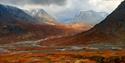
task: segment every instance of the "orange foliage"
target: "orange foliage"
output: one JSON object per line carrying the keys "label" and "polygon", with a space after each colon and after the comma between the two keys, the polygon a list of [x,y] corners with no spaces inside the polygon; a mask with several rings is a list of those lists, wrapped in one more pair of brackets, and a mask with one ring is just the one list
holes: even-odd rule
{"label": "orange foliage", "polygon": [[[35,53],[12,53],[4,54],[0,54],[0,62],[3,63],[125,63],[125,51],[114,51],[116,52],[112,51],[105,51],[101,52],[85,52],[77,53],[73,52],[75,53],[69,52],[63,52],[59,53],[61,52],[56,52],[52,54]],[[108,55],[110,56],[107,56]]]}

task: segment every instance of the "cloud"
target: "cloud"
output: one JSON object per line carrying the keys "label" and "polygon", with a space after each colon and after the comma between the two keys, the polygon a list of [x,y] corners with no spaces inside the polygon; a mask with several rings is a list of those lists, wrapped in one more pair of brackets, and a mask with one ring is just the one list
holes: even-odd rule
{"label": "cloud", "polygon": [[66,0],[0,0],[1,3],[9,4],[18,5],[28,5],[26,4],[32,5],[30,4],[35,5],[65,5],[66,4]]}
{"label": "cloud", "polygon": [[99,12],[106,12],[110,13],[119,5],[121,1],[124,1],[122,0],[0,0],[0,3],[10,4],[21,7],[26,9],[30,9],[41,8],[48,12],[50,14],[58,19],[65,19],[63,18],[68,19],[69,17],[71,17],[69,18],[74,17],[75,14],[78,14],[82,9],[82,11],[93,10]]}
{"label": "cloud", "polygon": [[0,0],[0,3],[5,4],[18,5],[22,5],[26,3],[25,0]]}
{"label": "cloud", "polygon": [[[98,11],[112,12],[123,0],[89,0],[89,4],[93,7],[94,10]],[[95,8],[96,9],[94,9],[94,8]]]}
{"label": "cloud", "polygon": [[50,4],[59,5],[64,5],[66,2],[66,0],[29,0],[27,1],[31,4],[42,5],[52,5]]}
{"label": "cloud", "polygon": [[[67,0],[67,5],[66,5],[62,7],[58,7],[54,6],[55,7],[51,6],[53,7],[47,7],[49,8],[46,7],[45,9],[57,18],[60,19],[64,19],[65,20],[75,16],[75,14],[77,14],[81,11],[93,10],[99,12],[105,12],[110,13],[124,0]],[[55,9],[56,7],[56,11]]]}
{"label": "cloud", "polygon": [[50,11],[52,8],[52,11],[55,10],[55,7],[57,11],[58,10],[62,12],[62,10],[93,10],[91,9],[98,11],[103,11],[110,12],[115,8],[116,8],[118,4],[122,1],[124,0],[0,0],[0,3],[10,4],[19,6],[23,7],[27,7],[32,8],[30,7],[36,8],[34,7],[38,8],[36,7],[43,7],[41,8],[45,7],[44,8],[46,7],[46,10],[48,7]]}

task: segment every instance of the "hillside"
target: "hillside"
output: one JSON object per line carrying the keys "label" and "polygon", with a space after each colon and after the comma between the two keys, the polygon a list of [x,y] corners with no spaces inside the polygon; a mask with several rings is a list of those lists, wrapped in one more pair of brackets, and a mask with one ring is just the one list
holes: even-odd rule
{"label": "hillside", "polygon": [[[32,17],[34,16],[28,14],[21,9],[11,6],[6,5],[2,5],[1,3],[0,8],[0,44],[10,43],[22,41],[31,41],[35,40],[44,39],[48,37],[54,36],[65,35],[75,34],[76,33],[81,32],[81,30],[73,28],[73,27],[68,26],[60,24],[53,24],[55,25],[51,24],[43,23],[45,21],[43,20],[48,18],[45,18],[44,19],[45,15],[49,16],[46,12],[42,11],[39,11],[38,16],[43,17],[43,18],[39,18],[41,19],[41,23],[39,20],[38,21],[36,17]],[[88,26],[83,26],[87,29],[88,29]],[[48,20],[46,20],[46,22],[51,22]]]}
{"label": "hillside", "polygon": [[48,40],[41,43],[41,45],[79,45],[94,44],[101,44],[99,43],[106,44],[118,44],[116,45],[121,44],[119,45],[124,44],[125,38],[125,26],[124,22],[125,24],[125,20],[124,16],[125,18],[125,12],[124,14],[125,10],[125,1],[124,1],[118,6],[119,7],[115,9],[111,14],[107,16],[107,18],[103,20],[103,21],[96,25],[91,29],[85,32],[82,32],[82,33],[71,36],[69,36],[61,38],[57,38]]}

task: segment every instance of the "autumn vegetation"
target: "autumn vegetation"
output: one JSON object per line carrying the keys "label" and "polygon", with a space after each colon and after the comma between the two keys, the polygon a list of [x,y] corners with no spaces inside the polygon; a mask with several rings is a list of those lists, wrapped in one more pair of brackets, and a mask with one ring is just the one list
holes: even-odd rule
{"label": "autumn vegetation", "polygon": [[58,52],[46,54],[47,53],[32,53],[24,52],[20,53],[22,52],[19,53],[15,52],[17,53],[12,52],[14,53],[6,53],[0,54],[0,63],[125,63],[125,51],[105,51],[101,52],[103,51],[99,51],[97,52]]}

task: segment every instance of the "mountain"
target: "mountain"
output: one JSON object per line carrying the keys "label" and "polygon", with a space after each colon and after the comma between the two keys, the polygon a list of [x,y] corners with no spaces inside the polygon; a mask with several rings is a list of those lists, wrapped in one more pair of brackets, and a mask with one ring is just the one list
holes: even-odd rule
{"label": "mountain", "polygon": [[26,13],[22,10],[18,8],[12,6],[4,5],[0,4],[0,36],[2,36],[15,33],[18,34],[20,34],[24,32],[23,25],[30,24],[35,24],[39,23],[36,19]]}
{"label": "mountain", "polygon": [[80,33],[72,36],[70,36],[59,38],[52,39],[41,42],[41,45],[54,45],[52,46],[57,45],[78,45],[76,46],[80,45],[95,44],[113,44],[118,45],[118,44],[122,45],[125,44],[124,40],[125,42],[125,1],[123,1],[116,9],[101,22],[93,27],[93,28],[85,32]]}
{"label": "mountain", "polygon": [[91,10],[87,10],[89,11],[79,11],[81,12],[77,15],[75,15],[75,16],[72,21],[72,22],[76,22],[85,23],[84,21],[86,21],[86,23],[90,23],[93,24],[98,23],[104,19],[105,19],[105,18],[108,14],[105,12],[98,12]]}
{"label": "mountain", "polygon": [[37,19],[38,19],[39,22],[49,24],[54,24],[56,20],[45,11],[42,9],[32,9],[34,10],[29,10],[28,12],[29,14]]}
{"label": "mountain", "polygon": [[64,25],[55,25],[41,24],[43,25],[39,24],[41,25],[37,24],[25,24],[11,25],[7,25],[3,24],[5,25],[0,25],[0,44],[6,44],[19,42],[22,41],[20,42],[27,41],[35,41],[49,38],[66,36],[76,34],[81,32],[84,31],[88,30],[89,27],[83,26],[85,27],[80,26],[76,28]]}
{"label": "mountain", "polygon": [[[61,17],[57,19],[63,23],[69,23],[67,24],[72,23],[83,23],[84,24],[85,23],[94,25],[105,19],[108,14],[109,13],[103,12],[97,12],[93,10],[88,10],[86,11],[74,12],[75,15],[71,15],[68,17],[62,17],[64,18]],[[90,20],[90,18],[91,18],[91,19]]]}
{"label": "mountain", "polygon": [[[57,25],[48,24],[44,24],[32,16],[28,14],[21,9],[11,6],[5,5],[0,4],[0,44],[6,44],[7,42],[7,44],[23,41],[21,42],[26,41],[34,41],[36,40],[48,38],[48,37],[59,36],[72,34],[80,32],[82,30],[75,29],[71,27],[67,27],[66,25],[56,24]],[[38,11],[41,13],[37,13],[40,15],[40,18],[42,14],[44,15],[43,18],[41,18],[41,21],[44,21],[45,16],[48,16],[46,12],[45,14],[45,12],[41,10],[42,11]],[[50,21],[51,23],[51,20]]]}
{"label": "mountain", "polygon": [[34,18],[26,13],[22,10],[18,8],[6,5],[4,5],[0,4],[0,22],[3,23],[12,23],[10,24],[19,22],[32,23],[38,23],[38,21]]}

